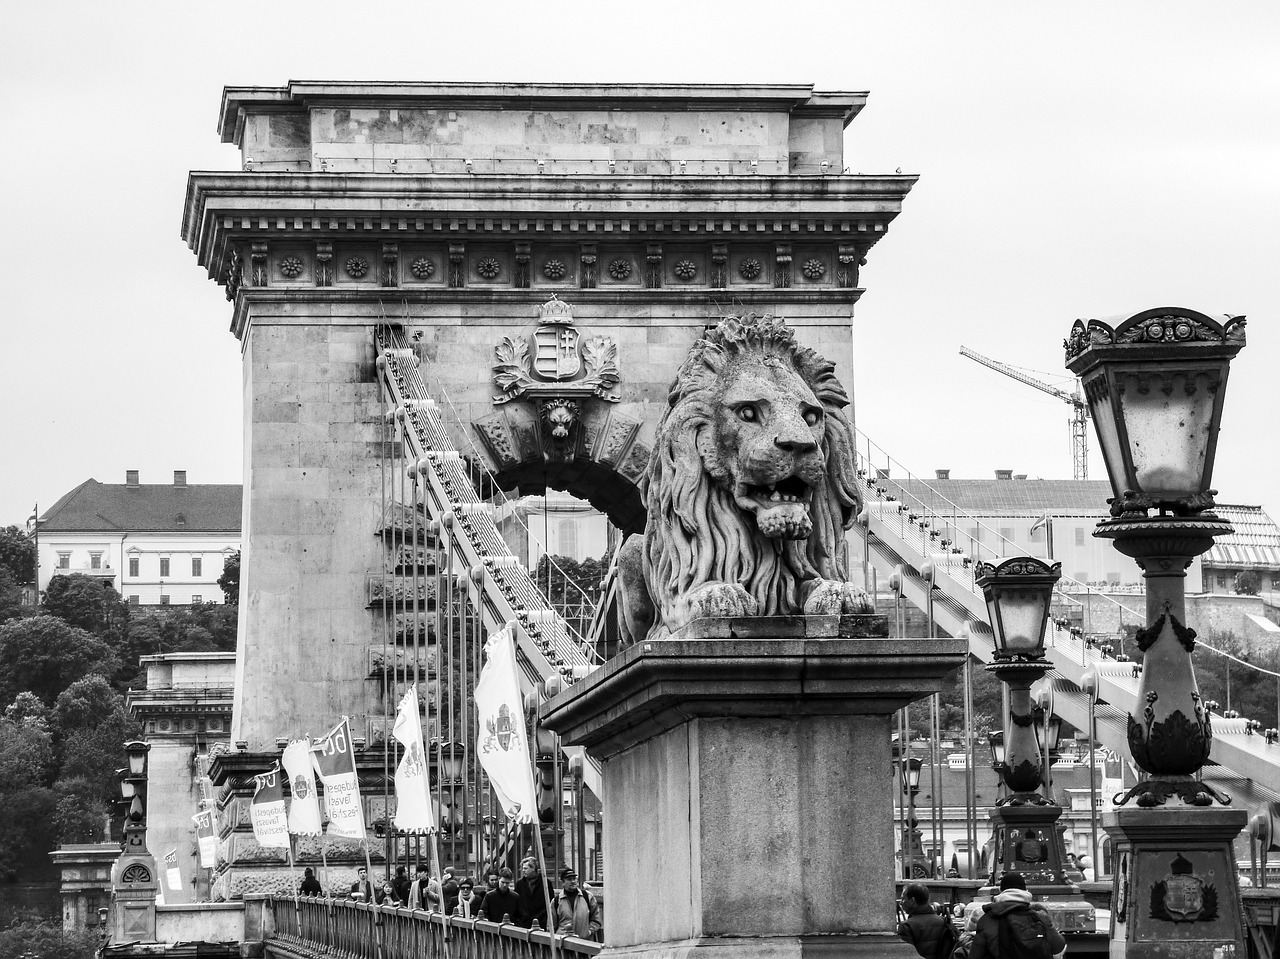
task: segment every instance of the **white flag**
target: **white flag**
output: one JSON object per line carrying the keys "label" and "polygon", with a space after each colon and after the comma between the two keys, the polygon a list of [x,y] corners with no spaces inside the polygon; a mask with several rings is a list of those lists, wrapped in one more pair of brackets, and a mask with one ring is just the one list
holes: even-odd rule
{"label": "white flag", "polygon": [[182,891],[181,873],[178,864],[178,854],[176,848],[165,853],[164,858],[166,869],[165,871],[166,883],[171,891]]}
{"label": "white flag", "polygon": [[314,771],[310,752],[311,744],[309,737],[289,742],[282,755],[282,762],[292,795],[288,816],[288,832],[298,835],[319,835],[323,829]]}
{"label": "white flag", "polygon": [[395,772],[395,790],[397,801],[395,824],[398,829],[414,832],[422,831],[435,832],[436,826],[430,795],[428,773],[421,726],[417,688],[415,684],[410,686],[399,704],[392,735],[405,749]]}
{"label": "white flag", "polygon": [[485,647],[485,660],[474,694],[478,715],[479,759],[507,816],[520,823],[531,823],[537,820],[536,803],[521,692],[516,669],[513,628],[510,624],[491,636]]}
{"label": "white flag", "polygon": [[345,716],[339,724],[310,749],[323,783],[326,809],[329,818],[328,835],[359,839],[365,839],[365,826],[348,720]]}
{"label": "white flag", "polygon": [[196,827],[200,862],[201,867],[211,869],[217,866],[217,842],[213,810],[205,810],[192,817]]}
{"label": "white flag", "polygon": [[256,839],[261,847],[289,848],[289,841],[282,782],[282,772],[278,764],[267,773],[254,776],[255,792],[251,801],[250,812],[252,828]]}

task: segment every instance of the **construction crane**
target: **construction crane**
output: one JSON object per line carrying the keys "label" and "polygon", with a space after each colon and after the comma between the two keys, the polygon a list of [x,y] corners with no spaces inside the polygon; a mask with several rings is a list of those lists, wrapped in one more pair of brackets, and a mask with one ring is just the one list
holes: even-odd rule
{"label": "construction crane", "polygon": [[1073,409],[1073,415],[1070,421],[1073,468],[1073,479],[1083,480],[1088,478],[1087,457],[1087,423],[1089,416],[1088,406],[1080,394],[1078,382],[1074,393],[1052,386],[1030,376],[1015,368],[982,355],[962,345],[960,349],[960,354],[1024,384],[1056,397],[1071,405]]}

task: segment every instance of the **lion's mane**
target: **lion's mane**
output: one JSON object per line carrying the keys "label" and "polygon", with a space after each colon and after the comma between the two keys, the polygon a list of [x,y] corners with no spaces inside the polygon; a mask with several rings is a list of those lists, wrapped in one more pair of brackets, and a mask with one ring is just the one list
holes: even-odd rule
{"label": "lion's mane", "polygon": [[[759,605],[759,615],[791,614],[803,609],[802,584],[813,579],[848,581],[842,554],[843,533],[852,523],[861,505],[854,473],[854,438],[846,412],[850,400],[830,361],[796,343],[793,331],[776,317],[727,317],[694,345],[671,386],[644,484],[648,518],[645,540],[645,576],[658,623],[679,624],[684,620],[681,599],[706,582],[741,583]],[[718,479],[725,476],[714,435],[716,387],[734,359],[747,354],[771,355],[789,364],[810,387],[824,409],[826,427],[821,449],[826,469],[821,483],[814,489],[809,509],[814,530],[806,539],[788,540],[765,537]]]}

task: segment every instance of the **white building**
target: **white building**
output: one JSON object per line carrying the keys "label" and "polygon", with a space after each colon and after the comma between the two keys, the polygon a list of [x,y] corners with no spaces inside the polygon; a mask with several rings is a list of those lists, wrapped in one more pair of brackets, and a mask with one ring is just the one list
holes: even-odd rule
{"label": "white building", "polygon": [[175,471],[172,484],[141,484],[137,470],[129,470],[124,484],[104,484],[90,478],[66,494],[40,517],[37,528],[39,588],[43,594],[53,576],[80,573],[107,581],[132,605],[186,605],[206,602],[221,603],[225,600],[217,583],[227,557],[241,548],[241,485],[187,485],[185,471]]}

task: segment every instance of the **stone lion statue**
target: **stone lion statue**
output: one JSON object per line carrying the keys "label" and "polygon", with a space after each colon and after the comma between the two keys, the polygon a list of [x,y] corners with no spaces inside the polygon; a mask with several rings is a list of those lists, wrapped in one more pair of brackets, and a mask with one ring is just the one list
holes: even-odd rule
{"label": "stone lion statue", "polygon": [[646,532],[628,538],[619,557],[621,634],[625,644],[662,638],[701,617],[851,613],[871,610],[864,591],[848,582],[843,553],[844,534],[861,508],[853,461],[854,439],[845,410],[850,400],[830,361],[797,344],[792,330],[775,317],[728,317],[695,343],[671,386],[642,489],[647,509]]}

